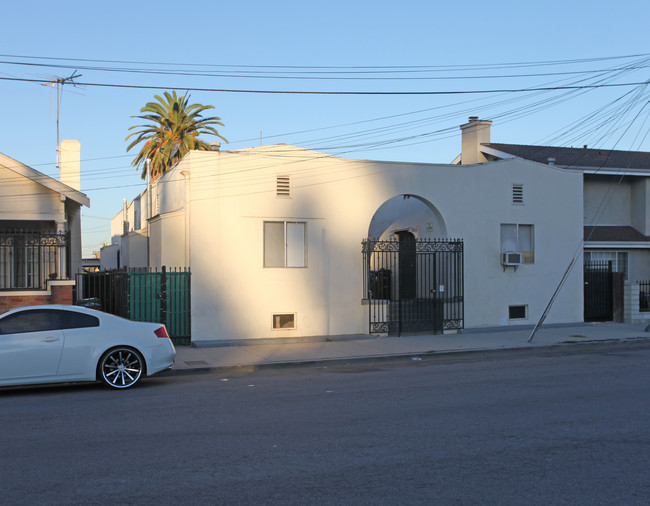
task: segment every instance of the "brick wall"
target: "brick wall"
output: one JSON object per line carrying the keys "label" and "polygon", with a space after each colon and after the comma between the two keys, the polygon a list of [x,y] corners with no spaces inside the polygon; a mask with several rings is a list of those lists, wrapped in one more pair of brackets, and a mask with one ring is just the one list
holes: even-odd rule
{"label": "brick wall", "polygon": [[73,289],[75,281],[66,280],[48,281],[48,286],[49,290],[41,291],[14,291],[0,292],[0,313],[18,307],[31,305],[50,304],[73,304]]}

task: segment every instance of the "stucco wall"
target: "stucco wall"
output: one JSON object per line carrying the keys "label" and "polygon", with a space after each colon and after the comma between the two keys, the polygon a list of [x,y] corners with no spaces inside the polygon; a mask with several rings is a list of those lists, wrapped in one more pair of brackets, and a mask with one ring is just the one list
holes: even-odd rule
{"label": "stucco wall", "polygon": [[[156,223],[157,247],[166,255],[178,256],[185,250],[191,251],[193,340],[352,334],[368,332],[367,314],[362,303],[362,275],[361,240],[367,236],[371,220],[379,208],[391,198],[405,194],[417,195],[434,206],[445,222],[448,236],[465,239],[465,328],[537,322],[580,241],[583,221],[582,175],[554,167],[518,160],[466,166],[394,163],[346,160],[287,146],[268,146],[239,152],[191,152],[177,169],[191,172],[191,198],[184,210]],[[308,266],[304,268],[263,268],[263,224],[265,220],[303,221],[307,223]],[[500,223],[532,224],[535,228],[535,264],[503,270],[500,261]],[[582,274],[579,268],[571,274],[546,322],[582,321]],[[273,313],[296,313],[296,330],[271,330]],[[291,177],[292,198],[276,197],[276,176]],[[509,304],[528,305],[528,320],[507,321]],[[524,184],[525,205],[512,205],[512,183]],[[184,247],[184,222],[189,215],[189,248]]]}
{"label": "stucco wall", "polygon": [[620,176],[611,176],[607,175],[601,176],[585,175],[584,184],[584,224],[589,225],[632,225],[632,184],[627,180],[621,180]]}
{"label": "stucco wall", "polygon": [[148,242],[146,229],[130,232],[121,238],[121,267],[139,268],[148,267]]}
{"label": "stucco wall", "polygon": [[628,263],[629,267],[628,278],[629,281],[650,281],[648,274],[648,268],[650,265],[650,250],[646,249],[630,249],[621,251],[628,251]]}
{"label": "stucco wall", "polygon": [[100,255],[100,270],[109,270],[116,269],[122,265],[120,258],[118,263],[118,254],[120,254],[120,247],[121,247],[119,243],[115,243],[110,245],[102,247]]}
{"label": "stucco wall", "polygon": [[164,265],[168,267],[190,267],[185,258],[185,221],[184,212],[177,212],[160,215],[152,219],[150,223],[149,252],[149,266],[160,269]]}
{"label": "stucco wall", "polygon": [[632,207],[631,211],[632,215],[632,226],[645,235],[650,235],[650,216],[647,214],[650,212],[650,208],[648,205],[650,202],[650,182],[648,178],[644,177],[634,181],[632,185]]}

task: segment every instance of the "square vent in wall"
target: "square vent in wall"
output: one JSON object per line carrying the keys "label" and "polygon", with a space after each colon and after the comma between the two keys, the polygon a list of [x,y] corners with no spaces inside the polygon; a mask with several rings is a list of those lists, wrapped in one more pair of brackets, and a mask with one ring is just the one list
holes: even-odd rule
{"label": "square vent in wall", "polygon": [[276,197],[291,197],[290,177],[288,176],[278,176],[276,179]]}
{"label": "square vent in wall", "polygon": [[294,329],[296,328],[295,313],[287,313],[283,314],[273,314],[273,330]]}

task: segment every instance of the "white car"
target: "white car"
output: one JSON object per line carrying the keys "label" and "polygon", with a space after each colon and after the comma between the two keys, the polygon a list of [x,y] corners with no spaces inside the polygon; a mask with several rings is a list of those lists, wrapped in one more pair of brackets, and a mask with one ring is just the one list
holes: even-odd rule
{"label": "white car", "polygon": [[109,387],[122,389],[134,386],[144,376],[150,376],[171,367],[175,357],[175,349],[163,324],[136,322],[84,307],[63,305],[37,305],[12,309],[0,315],[0,386],[61,382],[93,381],[100,380]]}

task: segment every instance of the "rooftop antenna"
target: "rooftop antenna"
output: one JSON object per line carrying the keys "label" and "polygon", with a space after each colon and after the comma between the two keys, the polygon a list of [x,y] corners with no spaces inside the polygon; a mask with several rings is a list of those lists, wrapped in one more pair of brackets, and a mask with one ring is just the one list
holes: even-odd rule
{"label": "rooftop antenna", "polygon": [[57,168],[60,168],[60,137],[59,133],[60,97],[60,93],[64,84],[71,84],[76,87],[75,79],[81,77],[81,74],[77,74],[77,69],[68,77],[59,77],[49,82],[42,84],[53,88],[56,84],[56,94],[57,106],[56,123],[57,139],[56,143],[57,159]]}

